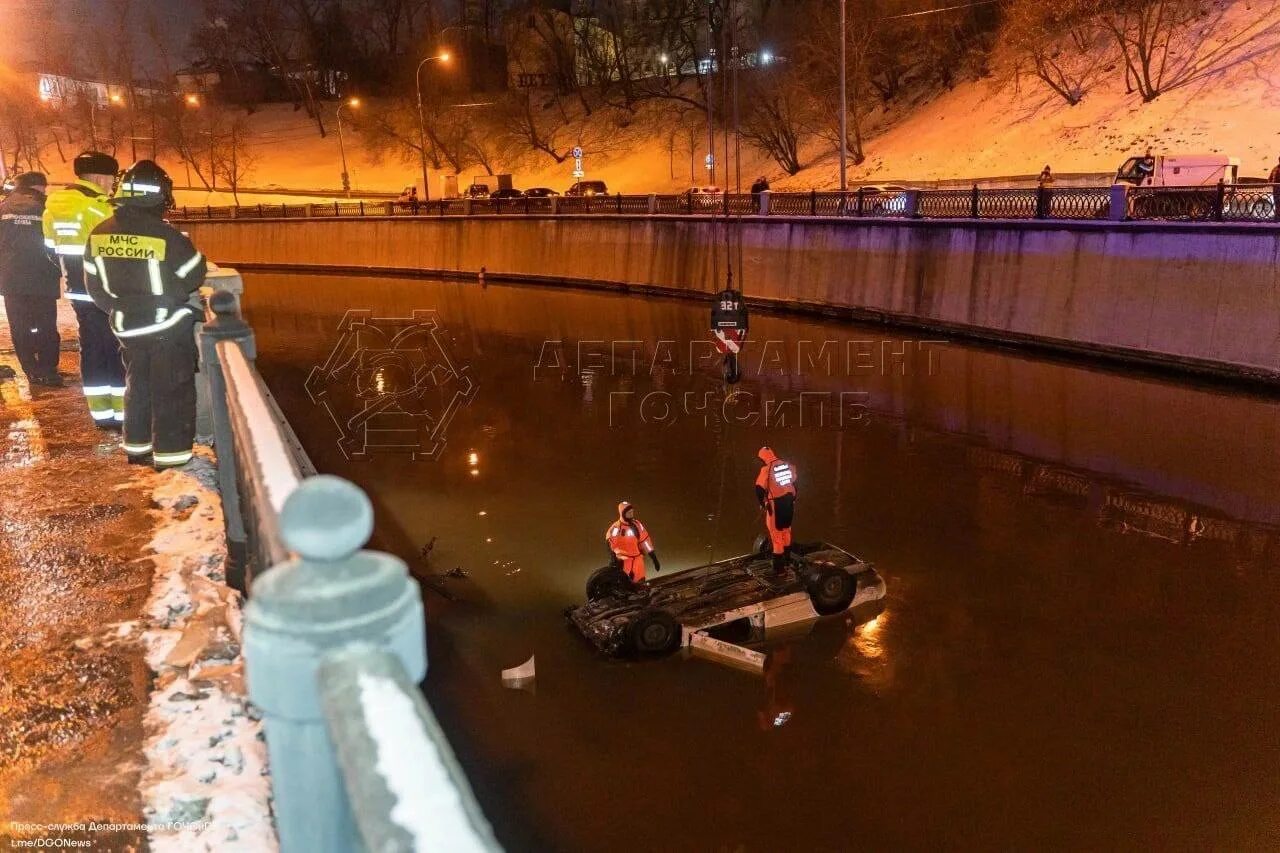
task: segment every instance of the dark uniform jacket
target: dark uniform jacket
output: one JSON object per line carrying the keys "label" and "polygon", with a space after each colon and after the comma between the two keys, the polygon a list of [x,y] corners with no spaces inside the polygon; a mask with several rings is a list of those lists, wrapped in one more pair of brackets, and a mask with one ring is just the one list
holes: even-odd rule
{"label": "dark uniform jacket", "polygon": [[122,339],[159,333],[195,316],[196,310],[190,303],[191,293],[202,285],[208,269],[205,260],[188,238],[161,219],[158,213],[125,205],[91,232],[85,251],[86,284],[93,301],[107,313],[111,329]]}
{"label": "dark uniform jacket", "polygon": [[59,295],[60,270],[50,257],[44,244],[41,221],[46,199],[42,193],[19,189],[11,193],[0,205],[0,294],[47,297],[56,300]]}

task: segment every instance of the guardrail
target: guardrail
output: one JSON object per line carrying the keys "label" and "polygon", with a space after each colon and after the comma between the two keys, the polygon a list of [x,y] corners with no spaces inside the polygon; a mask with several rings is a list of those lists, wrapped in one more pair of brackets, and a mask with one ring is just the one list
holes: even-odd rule
{"label": "guardrail", "polygon": [[340,478],[317,475],[255,368],[252,331],[239,315],[235,295],[218,290],[209,299],[206,324],[200,333],[202,372],[209,383],[219,475],[229,546],[238,541],[242,557],[232,584],[250,589],[243,637],[249,698],[262,712],[271,769],[275,823],[282,853],[346,853],[350,851],[496,851],[500,850],[444,735],[417,686],[428,671],[422,595],[403,561],[391,555],[363,549],[373,530],[373,505],[358,487]]}
{"label": "guardrail", "polygon": [[1280,222],[1280,184],[1220,184],[1203,187],[1165,188],[1116,186],[1094,187],[1046,187],[1023,189],[987,189],[976,186],[966,189],[831,192],[736,194],[627,195],[441,200],[423,202],[373,201],[176,208],[173,218],[183,220],[268,219],[347,217],[458,217],[485,215],[543,216],[574,215],[756,216],[931,219],[1130,220],[1246,222]]}

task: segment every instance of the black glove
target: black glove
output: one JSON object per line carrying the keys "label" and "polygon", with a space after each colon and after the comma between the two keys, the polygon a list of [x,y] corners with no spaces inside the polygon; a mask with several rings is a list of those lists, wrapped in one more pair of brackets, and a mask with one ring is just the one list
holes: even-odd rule
{"label": "black glove", "polygon": [[656,552],[649,554],[652,561],[655,573],[660,573],[661,569],[661,565]]}

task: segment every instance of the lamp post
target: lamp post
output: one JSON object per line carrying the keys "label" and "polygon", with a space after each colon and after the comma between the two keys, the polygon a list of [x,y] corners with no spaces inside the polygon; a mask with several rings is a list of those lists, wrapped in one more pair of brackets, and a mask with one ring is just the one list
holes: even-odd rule
{"label": "lamp post", "polygon": [[450,56],[446,51],[437,55],[427,57],[420,61],[415,72],[415,84],[420,140],[420,157],[423,185],[423,201],[429,200],[429,183],[425,150],[426,140],[424,111],[420,75],[423,67],[428,61],[437,60],[448,63]]}
{"label": "lamp post", "polygon": [[846,87],[847,67],[846,52],[847,48],[846,5],[846,0],[840,0],[839,28],[840,42],[840,64],[839,87],[840,106],[839,113],[839,149],[840,189],[842,193],[847,192],[847,102]]}
{"label": "lamp post", "polygon": [[342,164],[342,178],[343,188],[347,197],[351,198],[351,187],[346,157],[341,112],[343,107],[358,108],[360,104],[360,100],[354,97],[339,104],[335,112],[338,131]]}

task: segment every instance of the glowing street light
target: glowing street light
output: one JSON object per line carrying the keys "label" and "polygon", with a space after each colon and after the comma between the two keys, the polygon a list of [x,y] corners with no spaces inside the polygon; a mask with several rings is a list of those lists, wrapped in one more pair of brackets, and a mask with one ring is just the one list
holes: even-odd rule
{"label": "glowing street light", "polygon": [[339,137],[342,166],[342,176],[343,189],[349,199],[351,195],[350,179],[345,154],[345,147],[342,122],[342,110],[344,106],[353,109],[361,107],[361,102],[359,98],[353,97],[339,104],[335,112]]}
{"label": "glowing street light", "polygon": [[190,107],[200,107],[200,100],[198,96],[194,94],[188,94],[185,98],[186,105]]}
{"label": "glowing street light", "polygon": [[415,72],[415,84],[420,136],[420,161],[423,185],[423,201],[429,200],[429,184],[425,150],[426,146],[425,133],[425,124],[420,74],[426,62],[435,61],[447,64],[450,60],[450,54],[446,51],[433,56],[428,56],[420,61]]}

